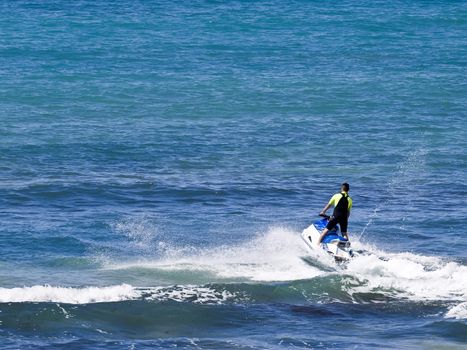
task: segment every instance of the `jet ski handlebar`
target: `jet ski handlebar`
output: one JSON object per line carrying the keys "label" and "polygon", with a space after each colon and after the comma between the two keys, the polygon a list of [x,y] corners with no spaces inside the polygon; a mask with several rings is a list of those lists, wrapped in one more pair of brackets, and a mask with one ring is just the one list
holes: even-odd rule
{"label": "jet ski handlebar", "polygon": [[325,214],[321,214],[320,212],[319,216],[325,218],[329,220],[330,218],[330,216]]}

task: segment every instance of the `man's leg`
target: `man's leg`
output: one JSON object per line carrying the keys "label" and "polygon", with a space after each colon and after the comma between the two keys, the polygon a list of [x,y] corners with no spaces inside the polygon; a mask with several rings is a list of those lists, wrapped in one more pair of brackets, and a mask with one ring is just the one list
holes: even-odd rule
{"label": "man's leg", "polygon": [[340,220],[341,233],[345,239],[349,240],[349,238],[347,233],[348,219],[346,218],[344,218]]}
{"label": "man's leg", "polygon": [[326,227],[322,232],[319,239],[317,243],[319,245],[322,241],[325,236],[326,236],[329,231]]}
{"label": "man's leg", "polygon": [[335,217],[331,217],[326,227],[321,234],[319,239],[317,243],[318,245],[322,242],[323,238],[327,235],[327,233],[335,227],[337,223],[337,221]]}

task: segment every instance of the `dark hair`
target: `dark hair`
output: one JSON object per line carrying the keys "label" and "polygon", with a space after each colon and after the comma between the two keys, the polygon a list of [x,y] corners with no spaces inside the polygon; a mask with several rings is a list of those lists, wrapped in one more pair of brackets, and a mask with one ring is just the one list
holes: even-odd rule
{"label": "dark hair", "polygon": [[341,185],[344,191],[347,191],[345,192],[349,191],[349,189],[350,187],[348,183],[342,183],[342,185]]}

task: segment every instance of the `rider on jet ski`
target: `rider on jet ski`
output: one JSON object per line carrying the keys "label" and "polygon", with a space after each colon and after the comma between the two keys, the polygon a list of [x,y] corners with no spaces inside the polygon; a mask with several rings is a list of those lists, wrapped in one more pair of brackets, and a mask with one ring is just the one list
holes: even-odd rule
{"label": "rider on jet ski", "polygon": [[344,182],[341,186],[341,192],[335,194],[321,212],[320,215],[325,216],[328,209],[332,206],[334,206],[334,210],[332,215],[326,227],[323,231],[319,239],[318,245],[328,233],[331,230],[338,224],[340,225],[342,235],[348,240],[347,228],[348,224],[348,218],[350,215],[350,211],[352,207],[352,199],[348,194],[349,188],[349,184]]}

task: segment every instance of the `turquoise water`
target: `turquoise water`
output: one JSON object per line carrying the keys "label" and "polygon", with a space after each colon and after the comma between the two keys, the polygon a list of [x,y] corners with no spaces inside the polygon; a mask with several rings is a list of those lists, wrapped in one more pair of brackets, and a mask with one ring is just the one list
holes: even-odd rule
{"label": "turquoise water", "polygon": [[[0,309],[0,342],[3,349],[135,349],[180,347],[190,349],[374,348],[415,349],[464,348],[467,338],[466,174],[467,62],[467,5],[461,1],[346,1],[340,2],[296,1],[260,1],[122,2],[17,1],[0,3]],[[349,229],[353,247],[369,253],[340,266],[325,256],[307,252],[299,233],[308,226],[343,181],[349,182],[354,203]]]}

